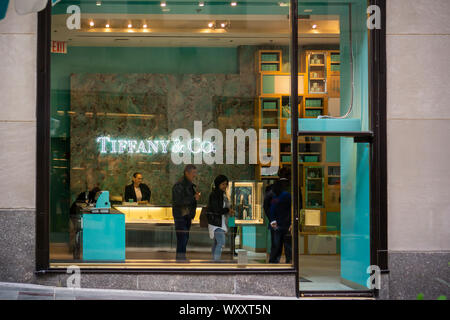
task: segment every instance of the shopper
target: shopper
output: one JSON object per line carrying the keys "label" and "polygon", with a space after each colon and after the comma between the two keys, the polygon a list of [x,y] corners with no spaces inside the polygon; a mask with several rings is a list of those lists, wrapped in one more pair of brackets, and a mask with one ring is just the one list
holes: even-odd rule
{"label": "shopper", "polygon": [[228,179],[225,175],[220,175],[215,178],[213,189],[209,196],[207,212],[208,222],[208,226],[210,238],[214,240],[212,248],[212,257],[214,261],[219,261],[221,258],[222,249],[225,244],[225,235],[227,231],[227,218],[229,214],[233,214],[235,212],[230,207],[230,202],[226,195],[226,191],[228,187]]}
{"label": "shopper", "polygon": [[133,199],[133,202],[148,203],[150,202],[151,194],[151,190],[147,185],[142,183],[143,177],[140,172],[133,173],[132,184],[125,186],[124,197],[124,201],[127,202]]}
{"label": "shopper", "polygon": [[272,241],[269,263],[279,263],[284,246],[284,248],[286,259],[286,263],[291,263],[292,259],[292,247],[291,224],[291,203],[290,180],[290,169],[282,168],[279,172],[280,179],[274,183],[271,189],[272,193],[271,198],[271,202],[269,214],[269,228],[271,232],[271,243]]}
{"label": "shopper", "polygon": [[177,241],[176,256],[177,261],[186,261],[186,248],[188,243],[191,224],[192,220],[195,216],[196,212],[197,202],[200,197],[200,193],[196,191],[196,186],[193,182],[197,175],[197,169],[194,165],[190,164],[185,166],[183,174],[183,177],[176,182],[172,189],[172,212],[174,220]]}

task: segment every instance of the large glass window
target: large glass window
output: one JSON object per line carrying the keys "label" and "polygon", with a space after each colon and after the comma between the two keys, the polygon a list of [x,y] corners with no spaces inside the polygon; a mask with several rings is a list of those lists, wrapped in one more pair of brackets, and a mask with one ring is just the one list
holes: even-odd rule
{"label": "large glass window", "polygon": [[[265,190],[279,171],[279,135],[287,117],[284,109],[289,103],[289,6],[272,0],[235,2],[201,1],[62,1],[52,6],[51,85],[51,163],[50,260],[52,267],[80,263],[127,267],[186,267],[186,262],[192,267],[265,267],[292,268],[290,225],[291,214],[289,197],[285,199],[283,212],[286,222],[279,222],[285,246],[278,246],[274,253],[264,202]],[[262,80],[266,73],[274,75],[272,100],[264,101],[262,92],[268,88]],[[289,184],[284,184],[282,190],[288,195]]]}
{"label": "large glass window", "polygon": [[[228,268],[292,268],[297,256],[301,290],[346,290],[364,288],[370,253],[369,232],[370,196],[370,143],[355,143],[351,135],[369,131],[367,0],[299,1],[298,12],[298,105],[293,106],[291,98],[289,2],[268,0],[254,1],[75,1],[61,0],[52,7],[51,86],[50,263],[54,267],[78,263],[129,268],[162,267]],[[299,129],[311,134],[298,136],[297,157],[293,155],[292,110],[297,110]],[[292,199],[299,197],[299,222],[293,220]],[[298,191],[292,188],[292,167],[299,169]],[[292,251],[296,241],[299,252]]]}

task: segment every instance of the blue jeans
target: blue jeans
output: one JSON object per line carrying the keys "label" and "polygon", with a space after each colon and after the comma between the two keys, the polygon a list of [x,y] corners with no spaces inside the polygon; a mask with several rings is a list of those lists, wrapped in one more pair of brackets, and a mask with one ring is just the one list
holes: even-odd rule
{"label": "blue jeans", "polygon": [[225,231],[220,228],[216,228],[214,232],[214,243],[212,248],[212,252],[213,260],[215,261],[219,261],[221,257],[222,249],[225,244],[225,239],[226,241],[225,235]]}
{"label": "blue jeans", "polygon": [[186,248],[188,243],[191,224],[191,219],[188,215],[183,217],[177,218],[174,219],[175,225],[176,235],[177,241],[176,256],[176,260],[186,260]]}

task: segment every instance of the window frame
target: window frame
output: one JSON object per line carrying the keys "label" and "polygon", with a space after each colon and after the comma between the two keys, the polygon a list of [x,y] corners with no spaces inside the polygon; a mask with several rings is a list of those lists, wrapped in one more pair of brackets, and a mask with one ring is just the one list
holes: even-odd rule
{"label": "window frame", "polygon": [[[387,255],[387,153],[386,122],[386,0],[368,0],[368,5],[377,5],[381,10],[382,29],[376,30],[369,30],[369,108],[371,133],[361,133],[359,139],[368,138],[371,146],[371,187],[370,194],[371,200],[370,209],[370,250],[371,264],[380,266],[382,273],[388,272]],[[38,13],[37,38],[37,83],[36,110],[37,126],[36,141],[37,145],[36,160],[36,205],[35,270],[37,274],[51,272],[67,272],[64,268],[50,268],[49,249],[50,177],[50,56],[51,30],[51,1],[45,9]],[[293,267],[287,268],[233,269],[235,268],[218,269],[172,268],[148,268],[142,269],[110,268],[82,269],[87,273],[158,273],[191,274],[201,273],[216,274],[295,274],[297,295],[299,291],[299,261],[298,254],[294,254]],[[290,15],[295,19],[290,19],[291,37],[290,50],[291,56],[298,57],[298,0],[290,0]],[[298,64],[297,59],[291,59],[291,86],[291,100],[295,104],[298,99],[297,90],[297,78],[292,76],[298,73]],[[293,210],[294,222],[299,220],[298,192],[294,192]],[[293,165],[293,191],[298,190],[298,167]],[[294,252],[298,252],[298,230],[294,227],[293,248]],[[293,149],[297,147],[298,135],[292,134]],[[293,121],[292,132],[298,132],[298,121]],[[298,111],[294,108],[291,114],[292,120],[296,119]],[[297,150],[293,150],[293,163],[297,163]],[[316,292],[309,295],[322,294],[324,292]],[[335,134],[344,135],[341,131]]]}

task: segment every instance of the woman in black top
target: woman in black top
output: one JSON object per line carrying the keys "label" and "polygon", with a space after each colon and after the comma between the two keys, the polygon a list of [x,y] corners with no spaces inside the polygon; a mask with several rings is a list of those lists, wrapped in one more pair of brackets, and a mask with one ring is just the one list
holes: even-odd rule
{"label": "woman in black top", "polygon": [[214,181],[214,187],[209,197],[207,214],[208,222],[208,227],[210,238],[214,240],[212,251],[213,260],[216,261],[220,260],[223,246],[225,245],[225,233],[227,232],[226,215],[234,213],[233,209],[230,209],[229,201],[225,194],[228,184],[228,178],[223,175],[218,175]]}

